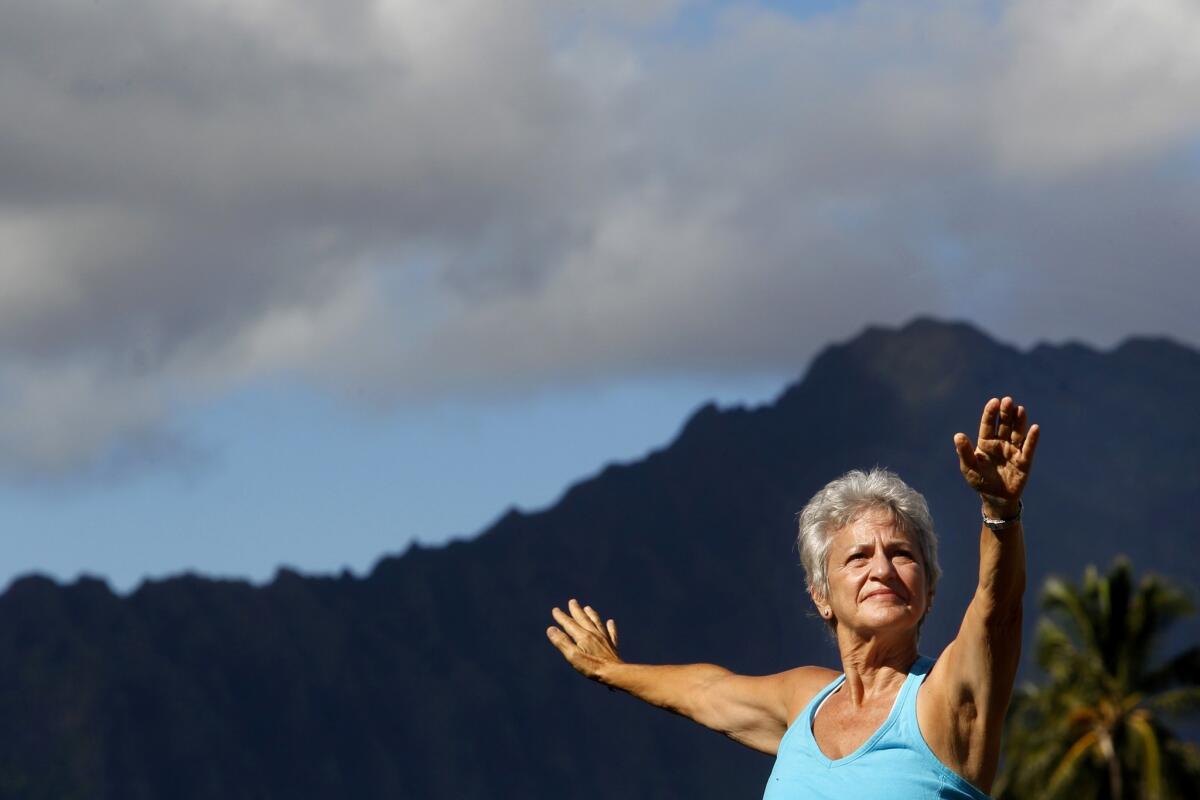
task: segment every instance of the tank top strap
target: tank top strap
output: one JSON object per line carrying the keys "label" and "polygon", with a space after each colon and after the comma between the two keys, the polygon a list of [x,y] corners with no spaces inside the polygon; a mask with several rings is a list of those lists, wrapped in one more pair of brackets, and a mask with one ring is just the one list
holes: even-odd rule
{"label": "tank top strap", "polygon": [[845,679],[845,673],[841,673],[815,695],[804,708],[797,719],[797,723],[803,723],[803,728],[811,732],[813,721],[817,711],[827,698],[841,686]]}
{"label": "tank top strap", "polygon": [[909,673],[901,689],[897,707],[896,721],[897,727],[907,735],[915,734],[919,736],[919,728],[917,720],[917,701],[918,691],[935,661],[927,656],[920,656],[910,668]]}
{"label": "tank top strap", "polygon": [[934,664],[934,659],[924,656],[919,656],[911,667],[902,690],[905,696],[905,702],[915,702],[917,691]]}

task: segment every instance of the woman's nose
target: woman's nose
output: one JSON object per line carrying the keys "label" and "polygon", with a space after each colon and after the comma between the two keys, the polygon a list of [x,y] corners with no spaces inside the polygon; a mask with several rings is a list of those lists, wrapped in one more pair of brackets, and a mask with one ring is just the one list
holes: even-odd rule
{"label": "woman's nose", "polygon": [[891,575],[895,571],[894,566],[889,558],[883,553],[877,552],[872,559],[871,570],[872,576],[882,577]]}

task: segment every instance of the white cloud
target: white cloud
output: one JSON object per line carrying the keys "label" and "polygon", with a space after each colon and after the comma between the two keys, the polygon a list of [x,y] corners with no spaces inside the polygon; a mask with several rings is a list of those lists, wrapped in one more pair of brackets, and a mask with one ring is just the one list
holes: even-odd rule
{"label": "white cloud", "polygon": [[454,0],[386,0],[223,3],[109,0],[84,6],[49,0],[0,11],[0,388],[9,402],[0,432],[0,470],[65,475],[141,447],[160,458],[177,409],[283,372],[383,405],[469,392],[474,396],[643,372],[798,368],[817,346],[872,322],[897,322],[922,311],[970,318],[1016,341],[1067,335],[1107,342],[1129,331],[1160,331],[1200,342],[1191,304],[1198,168],[1179,154],[1200,139],[1199,8],[1182,0],[1153,4],[1107,0],[994,3],[872,3],[798,21],[751,3],[729,4],[702,36],[688,35],[688,16],[713,4]]}
{"label": "white cloud", "polygon": [[1031,175],[1053,176],[1062,171],[1101,168],[1114,161],[1161,156],[1164,150],[1195,140],[1200,126],[1200,39],[1200,6],[1189,0],[1164,0],[1152,3],[1100,0],[1082,3],[1069,0],[1025,0],[1012,8],[1006,31],[1011,51],[994,96],[996,143],[1002,163]]}
{"label": "white cloud", "polygon": [[171,438],[156,423],[163,423],[167,409],[161,383],[113,373],[96,364],[72,364],[43,369],[36,367],[7,368],[0,373],[0,393],[6,412],[0,419],[0,452],[4,453],[0,476],[20,482],[109,468],[120,461],[125,445],[151,445],[155,455],[161,454],[161,444]]}

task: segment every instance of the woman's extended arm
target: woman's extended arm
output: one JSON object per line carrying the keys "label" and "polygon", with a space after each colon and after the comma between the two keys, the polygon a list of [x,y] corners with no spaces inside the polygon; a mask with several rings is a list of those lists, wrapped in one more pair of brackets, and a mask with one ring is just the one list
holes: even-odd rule
{"label": "woman's extended arm", "polygon": [[548,627],[548,638],[576,670],[587,677],[688,718],[761,752],[774,754],[791,718],[834,673],[821,668],[805,667],[774,675],[758,677],[738,675],[713,664],[669,665],[626,664],[617,654],[617,629],[613,619],[603,624],[600,617],[590,606],[582,607],[573,599],[568,602],[568,614],[555,607],[552,614],[561,627]]}
{"label": "woman's extended arm", "polygon": [[1025,585],[1025,553],[1019,501],[1028,479],[1040,429],[1029,425],[1025,409],[1006,396],[1003,400],[992,399],[985,405],[976,444],[960,432],[954,438],[960,469],[969,486],[981,495],[983,516],[993,520],[1012,520],[994,530],[986,524],[981,527],[979,576],[976,590],[958,633],[940,657],[918,706],[922,730],[939,757],[957,772],[986,790],[990,788],[998,764],[1001,732],[1020,658],[1023,596]]}

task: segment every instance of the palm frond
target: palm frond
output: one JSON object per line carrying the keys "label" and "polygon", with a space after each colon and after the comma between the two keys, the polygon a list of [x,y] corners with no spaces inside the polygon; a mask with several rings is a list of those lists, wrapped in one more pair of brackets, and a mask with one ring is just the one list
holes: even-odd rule
{"label": "palm frond", "polygon": [[1192,602],[1186,593],[1159,577],[1150,575],[1143,578],[1130,609],[1130,633],[1122,677],[1128,685],[1137,685],[1143,680],[1144,672],[1150,668],[1155,648],[1163,630],[1195,610]]}
{"label": "palm frond", "polygon": [[1200,686],[1190,686],[1164,691],[1144,701],[1145,705],[1155,712],[1166,715],[1181,716],[1193,714],[1200,711]]}
{"label": "palm frond", "polygon": [[1130,715],[1128,719],[1128,728],[1140,745],[1141,800],[1162,800],[1163,794],[1161,747],[1157,731],[1149,723],[1145,709]]}
{"label": "palm frond", "polygon": [[1130,606],[1133,590],[1132,569],[1128,559],[1118,558],[1104,579],[1096,582],[1099,615],[1096,621],[1098,625],[1097,638],[1102,662],[1107,673],[1123,679],[1123,652],[1129,640]]}
{"label": "palm frond", "polygon": [[1060,616],[1065,617],[1071,623],[1074,630],[1086,640],[1080,643],[1086,648],[1098,648],[1094,637],[1093,612],[1089,608],[1084,596],[1073,586],[1059,578],[1049,578],[1044,584],[1041,601],[1042,608],[1049,617]]}
{"label": "palm frond", "polygon": [[1144,691],[1157,692],[1178,686],[1200,686],[1200,646],[1194,646],[1178,654],[1144,676],[1141,682]]}
{"label": "palm frond", "polygon": [[1162,722],[1162,715],[1200,710],[1200,647],[1191,648],[1155,666],[1153,659],[1164,629],[1194,609],[1187,594],[1162,577],[1147,576],[1136,582],[1128,559],[1116,559],[1105,575],[1088,566],[1079,585],[1056,578],[1047,581],[1042,592],[1043,616],[1037,627],[1035,657],[1048,680],[1044,685],[1025,684],[1015,690],[1007,719],[1002,768],[995,787],[998,797],[1007,800],[1133,796],[1163,800],[1200,797],[1200,749],[1183,742]]}
{"label": "palm frond", "polygon": [[1200,796],[1200,749],[1197,745],[1172,738],[1164,738],[1165,745],[1163,749],[1163,768],[1168,790],[1168,796],[1182,800],[1194,800]]}
{"label": "palm frond", "polygon": [[1094,729],[1089,731],[1075,741],[1059,761],[1051,774],[1046,789],[1046,797],[1053,797],[1069,786],[1081,767],[1085,758],[1093,755],[1099,744],[1098,732]]}

